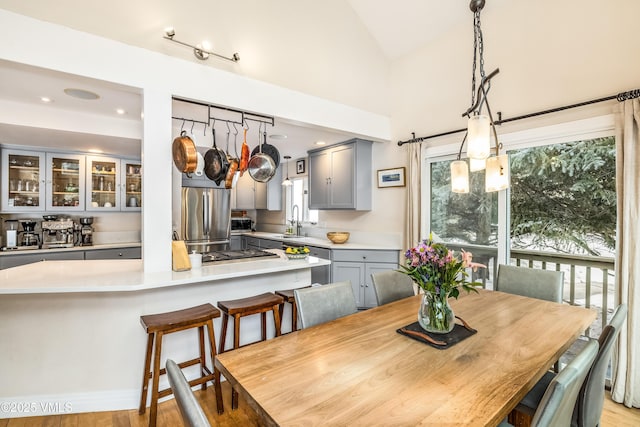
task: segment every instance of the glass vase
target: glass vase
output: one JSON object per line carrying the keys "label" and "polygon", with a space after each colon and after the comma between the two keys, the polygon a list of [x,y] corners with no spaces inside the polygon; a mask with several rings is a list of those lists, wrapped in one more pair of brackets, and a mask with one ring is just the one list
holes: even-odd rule
{"label": "glass vase", "polygon": [[443,298],[438,295],[429,293],[425,293],[422,297],[418,313],[418,321],[420,325],[425,331],[438,334],[444,334],[449,332],[455,327],[454,314],[448,302],[448,297]]}

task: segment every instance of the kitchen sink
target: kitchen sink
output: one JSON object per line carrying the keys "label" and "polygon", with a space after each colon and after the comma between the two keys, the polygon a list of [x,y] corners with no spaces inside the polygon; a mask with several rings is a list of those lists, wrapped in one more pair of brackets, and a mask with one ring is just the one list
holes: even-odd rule
{"label": "kitchen sink", "polygon": [[287,239],[293,238],[298,239],[302,239],[306,237],[301,235],[286,234],[282,234],[280,237]]}

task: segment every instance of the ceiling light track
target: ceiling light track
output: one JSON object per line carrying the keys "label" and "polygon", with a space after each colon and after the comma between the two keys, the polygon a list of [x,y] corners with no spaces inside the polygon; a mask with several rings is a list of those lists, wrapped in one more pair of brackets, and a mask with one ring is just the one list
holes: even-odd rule
{"label": "ceiling light track", "polygon": [[167,28],[164,33],[163,38],[176,43],[193,49],[194,56],[200,60],[207,60],[212,55],[218,58],[233,62],[238,62],[240,58],[238,53],[234,53],[231,57],[229,57],[213,52],[209,49],[208,50],[204,44],[205,43],[194,45],[175,39],[175,30],[172,28]]}

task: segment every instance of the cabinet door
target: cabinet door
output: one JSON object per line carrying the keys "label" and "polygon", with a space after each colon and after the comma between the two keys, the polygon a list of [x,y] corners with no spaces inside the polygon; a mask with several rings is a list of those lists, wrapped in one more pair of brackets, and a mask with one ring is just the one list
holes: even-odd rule
{"label": "cabinet door", "polygon": [[329,198],[328,203],[331,208],[341,209],[350,208],[355,208],[355,172],[354,149],[354,145],[338,146],[329,152],[330,159],[331,171],[329,181]]}
{"label": "cabinet door", "polygon": [[85,211],[85,156],[81,155],[49,153],[47,154],[46,183],[46,210],[67,211]]}
{"label": "cabinet door", "polygon": [[44,187],[45,169],[45,154],[41,152],[33,152],[7,149],[2,151],[2,176],[0,181],[1,187],[2,211],[24,212],[35,211],[43,211],[45,207],[45,191]]}
{"label": "cabinet door", "polygon": [[272,211],[282,211],[282,165],[279,165],[273,177],[266,183],[255,182],[255,209],[264,209]]}
{"label": "cabinet door", "polygon": [[329,180],[331,172],[329,151],[320,151],[309,154],[309,209],[320,209],[328,207],[328,196]]}
{"label": "cabinet door", "polygon": [[236,196],[236,204],[235,209],[242,210],[251,210],[256,209],[255,201],[256,197],[255,192],[255,181],[251,177],[247,171],[238,180],[235,190]]}
{"label": "cabinet door", "polygon": [[364,307],[365,302],[364,298],[365,280],[365,263],[345,262],[336,262],[332,264],[332,283],[349,280],[351,283],[355,298],[357,307]]}
{"label": "cabinet door", "polygon": [[115,158],[105,157],[97,157],[89,156],[87,159],[86,184],[87,188],[86,193],[87,205],[86,210],[102,210],[111,211],[120,210],[120,160]]}
{"label": "cabinet door", "polygon": [[0,269],[4,269],[43,261],[70,260],[84,260],[84,252],[82,251],[56,252],[52,253],[44,251],[42,252],[25,254],[6,256],[0,257]]}
{"label": "cabinet door", "polygon": [[237,250],[242,250],[243,248],[242,240],[242,236],[231,236],[230,239],[230,250],[234,251]]}
{"label": "cabinet door", "polygon": [[398,265],[390,263],[365,263],[365,275],[364,282],[365,280],[364,293],[364,304],[363,306],[368,308],[377,306],[377,300],[375,295],[375,291],[373,287],[371,276],[374,273],[378,273],[384,271],[394,270],[398,269]]}
{"label": "cabinet door", "polygon": [[127,160],[123,159],[121,162],[121,180],[122,184],[120,193],[122,202],[121,203],[121,210],[126,211],[141,211],[142,201],[141,195],[142,193],[141,166],[140,160]]}

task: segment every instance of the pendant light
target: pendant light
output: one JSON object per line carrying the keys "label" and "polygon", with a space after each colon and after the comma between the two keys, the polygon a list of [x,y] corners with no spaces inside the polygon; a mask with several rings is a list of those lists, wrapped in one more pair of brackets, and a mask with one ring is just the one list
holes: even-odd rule
{"label": "pendant light", "polygon": [[289,178],[288,170],[289,172],[288,164],[288,160],[292,157],[287,155],[286,155],[284,156],[285,162],[285,166],[287,171],[286,178],[282,183],[283,186],[287,187],[292,186],[292,182]]}
{"label": "pendant light", "polygon": [[[508,188],[509,184],[508,155],[499,155],[500,145],[487,96],[490,89],[490,80],[499,73],[499,68],[486,76],[484,68],[484,47],[480,19],[480,13],[485,4],[485,0],[471,0],[470,8],[474,15],[474,48],[471,95],[471,107],[462,115],[468,118],[468,127],[460,147],[457,160],[451,163],[451,191],[458,193],[469,193],[469,171],[474,172],[486,169],[485,178],[485,192],[497,191]],[[467,141],[467,156],[469,160],[469,167],[465,160],[461,160],[462,148]],[[491,157],[491,138],[492,134],[495,145],[495,157]],[[477,67],[481,79],[476,92],[476,71]],[[486,107],[486,115],[481,111]]]}

